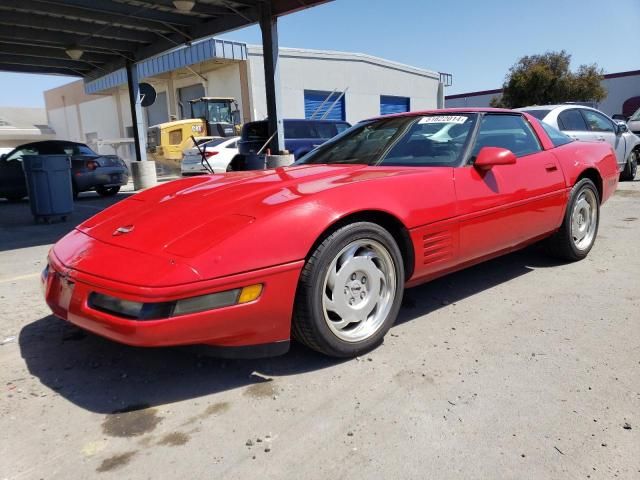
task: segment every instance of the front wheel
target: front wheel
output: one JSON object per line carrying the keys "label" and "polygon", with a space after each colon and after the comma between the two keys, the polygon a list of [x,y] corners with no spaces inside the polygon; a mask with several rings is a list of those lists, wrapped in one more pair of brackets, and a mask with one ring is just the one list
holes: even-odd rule
{"label": "front wheel", "polygon": [[117,194],[120,190],[120,186],[106,187],[98,186],[97,188],[96,186],[96,191],[100,196],[105,197],[113,196]]}
{"label": "front wheel", "polygon": [[357,222],[343,227],[328,236],[314,251],[303,269],[296,295],[293,325],[293,336],[309,347],[327,355],[337,357],[353,357],[372,349],[380,343],[388,330],[394,323],[399,311],[404,287],[404,269],[402,255],[392,235],[379,225],[367,222]]}
{"label": "front wheel", "polygon": [[631,153],[628,161],[627,162],[623,171],[620,175],[620,180],[625,181],[634,181],[637,171],[638,159],[639,153],[637,149]]}
{"label": "front wheel", "polygon": [[580,260],[586,257],[594,244],[599,224],[599,210],[600,204],[598,191],[591,179],[585,178],[576,183],[571,191],[563,222],[560,228],[547,242],[551,254],[559,258],[570,261]]}

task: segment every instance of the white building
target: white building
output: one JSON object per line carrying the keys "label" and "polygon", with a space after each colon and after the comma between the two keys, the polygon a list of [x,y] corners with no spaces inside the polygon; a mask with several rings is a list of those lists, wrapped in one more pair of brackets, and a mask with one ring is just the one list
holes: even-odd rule
{"label": "white building", "polygon": [[[607,92],[607,97],[600,102],[596,104],[596,108],[611,116],[615,114],[621,114],[629,116],[640,107],[640,70],[631,71],[607,74],[604,77],[602,84]],[[445,96],[445,104],[447,108],[468,107],[488,107],[493,98],[501,96],[503,89],[494,89]]]}
{"label": "white building", "polygon": [[21,144],[37,141],[52,139],[55,137],[55,133],[47,124],[47,117],[45,109],[41,108],[9,107],[0,107],[0,149],[5,150],[9,150]]}
{"label": "white building", "polygon": [[[443,107],[445,86],[441,83],[441,74],[375,57],[357,53],[281,48],[279,57],[283,118],[308,118],[326,97],[333,94],[323,108],[334,105],[327,117],[352,122],[386,113]],[[265,118],[267,112],[261,47],[209,38],[186,47],[181,47],[138,64],[138,76],[154,86],[158,96],[155,103],[145,109],[145,127],[174,119],[189,118],[189,100],[203,96],[232,97],[237,100],[243,122]],[[121,70],[86,83],[81,80],[44,92],[49,124],[60,138],[102,145],[101,153],[111,153],[108,146],[131,141],[122,139],[132,137],[131,117],[128,102],[125,71]],[[130,149],[126,146],[118,154],[130,158]]]}

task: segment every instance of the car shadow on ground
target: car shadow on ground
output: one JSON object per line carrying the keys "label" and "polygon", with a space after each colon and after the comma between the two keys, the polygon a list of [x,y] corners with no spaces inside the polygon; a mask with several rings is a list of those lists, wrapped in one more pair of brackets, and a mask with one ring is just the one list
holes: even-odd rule
{"label": "car shadow on ground", "polygon": [[[280,357],[251,360],[227,360],[201,356],[181,348],[138,348],[121,345],[88,333],[52,316],[46,316],[24,327],[19,334],[20,350],[30,373],[38,378],[43,384],[71,402],[87,410],[98,413],[110,413],[125,409],[145,408],[213,394],[264,382],[263,378],[252,374],[255,370],[268,377],[276,377],[300,374],[334,366],[343,361],[326,357],[293,342],[289,353]],[[536,268],[554,265],[537,248],[531,248],[465,270],[408,290],[398,322],[408,322],[452,303],[526,274]],[[259,386],[256,391],[261,395],[270,391]]]}
{"label": "car shadow on ground", "polygon": [[17,202],[0,201],[0,252],[10,250],[54,243],[77,225],[108,207],[128,197],[134,192],[123,192],[111,197],[101,197],[94,192],[83,192],[74,203],[74,212],[68,216],[66,222],[54,217],[50,224],[40,223],[36,224],[32,215],[28,198]]}

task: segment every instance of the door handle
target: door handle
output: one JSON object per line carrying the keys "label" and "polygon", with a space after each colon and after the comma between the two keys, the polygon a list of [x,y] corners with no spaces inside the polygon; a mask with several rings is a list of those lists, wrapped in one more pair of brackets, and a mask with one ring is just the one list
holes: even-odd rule
{"label": "door handle", "polygon": [[597,137],[597,140],[600,141],[604,141],[607,140],[603,137]]}
{"label": "door handle", "polygon": [[545,170],[549,172],[556,171],[557,169],[557,165],[553,163],[550,163],[545,165]]}

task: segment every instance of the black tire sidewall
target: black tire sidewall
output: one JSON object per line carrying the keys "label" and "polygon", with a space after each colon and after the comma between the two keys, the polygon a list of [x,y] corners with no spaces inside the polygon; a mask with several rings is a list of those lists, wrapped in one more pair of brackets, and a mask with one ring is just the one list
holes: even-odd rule
{"label": "black tire sidewall", "polygon": [[[567,242],[569,247],[576,259],[581,259],[586,257],[595,244],[599,228],[600,214],[600,195],[595,185],[590,179],[584,178],[577,183],[573,188],[571,192],[564,219],[564,238],[562,240]],[[577,199],[581,192],[586,188],[591,189],[595,196],[596,200],[597,215],[596,218],[596,226],[593,240],[587,249],[581,250],[576,247],[573,240],[571,232],[571,216]]]}
{"label": "black tire sidewall", "polygon": [[[386,230],[376,224],[365,222],[358,222],[342,228],[329,237],[330,242],[319,247],[320,251],[315,264],[311,273],[311,280],[307,294],[308,308],[312,319],[314,335],[325,351],[331,352],[333,356],[348,357],[355,356],[368,351],[380,344],[388,330],[393,325],[400,309],[404,287],[404,268],[402,255],[393,236]],[[324,318],[322,301],[324,281],[328,268],[338,253],[351,242],[363,239],[368,239],[377,241],[386,249],[393,260],[396,268],[396,293],[392,306],[386,319],[375,334],[365,340],[358,342],[347,342],[340,339],[331,331]]]}

